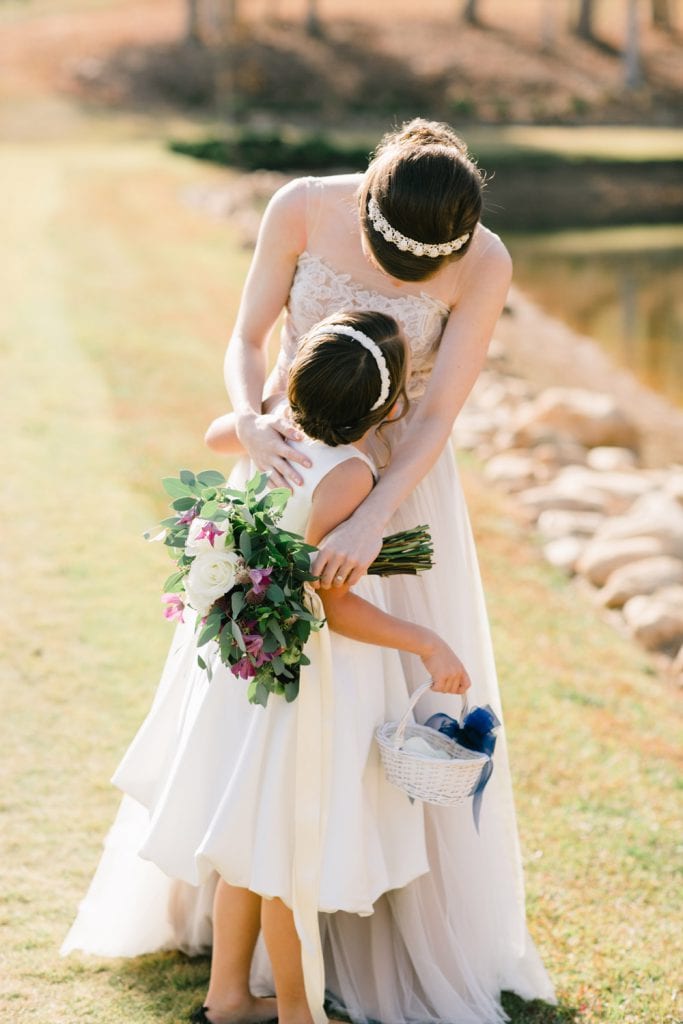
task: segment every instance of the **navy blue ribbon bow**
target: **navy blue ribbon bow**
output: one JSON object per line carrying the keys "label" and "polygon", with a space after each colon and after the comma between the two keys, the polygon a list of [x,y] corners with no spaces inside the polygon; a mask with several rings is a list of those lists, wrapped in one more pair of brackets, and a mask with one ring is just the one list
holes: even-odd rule
{"label": "navy blue ribbon bow", "polygon": [[479,779],[473,793],[473,816],[476,829],[479,833],[479,821],[483,792],[491,776],[493,769],[493,754],[497,738],[493,732],[501,723],[489,705],[483,707],[476,707],[465,716],[462,725],[456,720],[442,712],[432,715],[425,724],[450,738],[467,749],[488,755],[488,759],[483,766]]}

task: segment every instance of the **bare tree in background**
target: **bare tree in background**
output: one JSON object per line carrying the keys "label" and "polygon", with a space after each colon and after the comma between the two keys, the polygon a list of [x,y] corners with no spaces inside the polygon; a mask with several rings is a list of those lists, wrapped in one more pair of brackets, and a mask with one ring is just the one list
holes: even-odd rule
{"label": "bare tree in background", "polygon": [[624,80],[627,88],[634,89],[642,83],[642,75],[640,61],[640,40],[639,35],[638,0],[627,0],[627,20],[626,43],[624,51]]}
{"label": "bare tree in background", "polygon": [[461,15],[462,19],[471,24],[479,24],[479,0],[465,0]]}
{"label": "bare tree in background", "polygon": [[185,41],[193,43],[201,43],[199,12],[199,0],[186,0],[186,16]]}
{"label": "bare tree in background", "polygon": [[652,0],[651,8],[652,14],[652,23],[657,27],[669,32],[673,32],[673,25],[670,0]]}
{"label": "bare tree in background", "polygon": [[579,9],[576,26],[576,34],[583,39],[590,40],[594,40],[593,26],[594,0],[579,0]]}
{"label": "bare tree in background", "polygon": [[322,32],[322,26],[318,9],[318,0],[307,0],[306,27],[307,32],[313,36],[319,36]]}

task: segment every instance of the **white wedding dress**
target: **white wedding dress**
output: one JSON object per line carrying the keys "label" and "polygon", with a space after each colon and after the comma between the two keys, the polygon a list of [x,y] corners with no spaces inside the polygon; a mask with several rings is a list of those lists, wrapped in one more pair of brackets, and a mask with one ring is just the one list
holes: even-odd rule
{"label": "white wedding dress", "polygon": [[[426,624],[445,638],[462,659],[472,680],[471,705],[490,704],[501,720],[494,771],[484,796],[478,835],[469,802],[453,809],[412,803],[384,780],[372,736],[375,725],[402,714],[409,694],[426,679],[420,659],[331,636],[334,702],[327,828],[319,856],[319,907],[328,994],[357,1021],[387,1024],[493,1024],[507,1020],[499,1000],[501,989],[555,1002],[553,987],[526,929],[523,879],[503,719],[485,605],[468,517],[452,451],[449,447],[392,519],[387,532],[429,523],[435,548],[435,567],[420,577],[363,578],[357,591],[402,618]],[[228,882],[291,900],[291,858],[294,842],[293,751],[297,707],[271,697],[267,710],[248,706],[237,681],[220,667],[210,684],[197,666],[191,623],[178,628],[151,711],[113,780],[126,792],[89,891],[62,948],[110,956],[131,956],[176,947],[190,954],[207,950],[211,941],[211,902],[218,870]],[[372,309],[397,318],[413,350],[409,395],[416,404],[424,391],[449,307],[429,295],[378,286],[334,267],[334,243],[311,216],[307,251],[301,255],[291,289],[279,362],[286,369],[301,334],[322,318],[339,310]],[[300,517],[324,466],[349,453],[314,445],[314,467],[287,514]],[[460,699],[429,692],[416,707],[420,721],[439,710],[458,715]],[[273,992],[267,956],[260,942],[253,961],[252,986],[258,995]],[[410,425],[410,416],[390,429],[393,445]],[[479,228],[479,250],[491,233]]]}

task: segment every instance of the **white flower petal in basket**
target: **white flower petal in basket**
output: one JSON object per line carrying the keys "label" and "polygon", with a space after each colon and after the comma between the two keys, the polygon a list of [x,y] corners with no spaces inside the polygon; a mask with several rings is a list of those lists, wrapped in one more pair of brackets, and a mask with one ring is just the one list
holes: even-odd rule
{"label": "white flower petal in basket", "polygon": [[411,753],[416,754],[430,758],[450,761],[451,757],[447,750],[439,749],[433,746],[425,739],[422,736],[414,735],[405,740],[400,749]]}

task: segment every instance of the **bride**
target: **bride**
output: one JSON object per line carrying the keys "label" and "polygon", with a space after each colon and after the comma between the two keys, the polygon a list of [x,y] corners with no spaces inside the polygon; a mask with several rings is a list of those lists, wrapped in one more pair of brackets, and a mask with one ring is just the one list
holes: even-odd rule
{"label": "bride", "polygon": [[[447,126],[418,119],[384,138],[365,174],[299,179],[277,192],[266,211],[226,360],[226,377],[241,445],[275,484],[301,485],[299,465],[306,465],[305,451],[290,444],[294,427],[281,413],[261,413],[263,397],[282,392],[298,339],[316,323],[339,311],[370,310],[395,317],[410,345],[409,415],[392,427],[392,459],[377,485],[352,516],[322,542],[315,569],[324,588],[355,584],[376,555],[383,535],[428,522],[434,542],[435,567],[423,577],[382,579],[383,601],[392,615],[430,627],[458,652],[472,681],[471,703],[490,706],[503,721],[485,605],[470,526],[450,442],[453,423],[478,375],[510,283],[511,261],[500,239],[481,224],[482,180],[462,141]],[[370,916],[341,913],[322,915],[327,984],[355,1019],[390,1024],[443,1024],[488,1024],[506,1019],[499,1000],[501,990],[554,1001],[553,988],[526,929],[523,878],[505,736],[502,728],[477,835],[469,807],[425,807],[425,826],[430,872],[377,899]],[[212,977],[206,1002],[213,1021],[228,1020],[235,993],[225,982],[265,995],[272,991],[261,946],[256,947],[258,912],[254,905],[231,902],[230,886],[192,886],[171,879],[136,855],[147,812],[126,796],[95,878],[63,948],[127,956],[165,947],[195,952],[213,943]],[[191,663],[194,655],[182,644],[173,645],[156,700],[158,704]],[[284,307],[285,317],[277,366],[266,383],[267,339]],[[460,710],[456,698],[429,693],[419,704],[420,717]],[[424,669],[413,655],[401,655],[410,690],[424,682]],[[224,451],[227,436],[219,419],[206,436],[211,447]]]}

